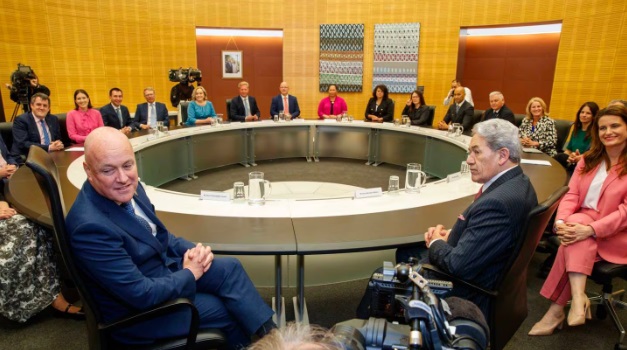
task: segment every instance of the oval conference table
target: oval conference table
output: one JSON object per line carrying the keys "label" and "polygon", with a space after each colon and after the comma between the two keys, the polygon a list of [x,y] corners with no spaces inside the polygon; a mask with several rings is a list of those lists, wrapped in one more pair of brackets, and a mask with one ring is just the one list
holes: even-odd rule
{"label": "oval conference table", "polygon": [[[139,175],[161,219],[170,231],[191,241],[210,245],[215,253],[224,254],[273,256],[275,296],[273,302],[280,325],[285,322],[281,292],[283,272],[282,266],[290,257],[296,256],[296,283],[298,295],[294,299],[296,319],[308,323],[304,294],[305,278],[305,255],[325,257],[309,263],[308,272],[314,277],[307,283],[325,283],[367,277],[382,261],[365,254],[369,263],[345,253],[384,251],[408,244],[423,240],[423,234],[428,227],[440,224],[451,227],[457,217],[472,201],[480,186],[459,173],[461,161],[465,160],[470,136],[450,137],[447,132],[433,129],[361,122],[314,121],[302,120],[287,122],[236,123],[169,130],[168,135],[140,133],[131,138],[136,157]],[[375,166],[385,163],[403,166],[411,162],[420,163],[424,172],[441,180],[428,183],[416,194],[402,192],[355,200],[352,196],[326,198],[268,199],[264,206],[250,206],[240,202],[200,200],[200,196],[163,190],[157,187],[178,178],[193,179],[201,171],[237,164],[247,167],[255,166],[257,161],[285,158],[303,158],[303,167],[326,157],[364,160],[366,165]],[[51,219],[43,197],[29,168],[20,166],[6,187],[7,200],[21,213],[39,223],[51,227]],[[540,202],[566,183],[567,175],[563,168],[550,157],[540,153],[524,153],[522,168],[533,184]],[[82,168],[83,148],[71,147],[63,152],[51,153],[59,172],[65,206],[69,209],[86,177]],[[258,272],[270,279],[272,269],[266,260],[265,264],[256,262],[245,266],[254,281]],[[362,268],[351,267],[351,261]]]}

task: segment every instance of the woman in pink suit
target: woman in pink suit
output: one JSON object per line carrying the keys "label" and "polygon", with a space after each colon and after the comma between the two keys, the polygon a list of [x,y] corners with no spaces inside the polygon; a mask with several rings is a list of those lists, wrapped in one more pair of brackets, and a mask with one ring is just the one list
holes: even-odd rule
{"label": "woman in pink suit", "polygon": [[335,119],[337,115],[340,115],[347,112],[347,105],[344,99],[338,96],[337,95],[337,86],[334,84],[329,84],[327,91],[329,96],[324,98],[319,102],[318,113],[319,119]]}
{"label": "woman in pink suit", "polygon": [[557,328],[561,328],[565,318],[564,307],[572,296],[572,301],[567,321],[570,326],[584,325],[586,318],[590,319],[590,302],[585,293],[586,278],[591,274],[595,261],[603,260],[618,264],[627,264],[627,172],[627,107],[611,106],[599,111],[592,126],[592,142],[591,147],[578,164],[569,183],[570,190],[559,205],[554,229],[561,241],[555,262],[541,290],[540,294],[553,302],[542,319],[533,326],[528,335],[549,335]]}

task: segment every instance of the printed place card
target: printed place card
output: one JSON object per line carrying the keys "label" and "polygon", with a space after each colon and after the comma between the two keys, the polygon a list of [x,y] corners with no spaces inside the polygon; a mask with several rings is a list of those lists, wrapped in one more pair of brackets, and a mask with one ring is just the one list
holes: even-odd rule
{"label": "printed place card", "polygon": [[231,200],[231,196],[229,192],[209,191],[201,190],[200,197],[201,200],[225,201],[227,202]]}
{"label": "printed place card", "polygon": [[366,198],[382,196],[383,194],[382,189],[383,188],[379,187],[377,188],[373,188],[356,190],[355,193],[354,197],[355,199]]}

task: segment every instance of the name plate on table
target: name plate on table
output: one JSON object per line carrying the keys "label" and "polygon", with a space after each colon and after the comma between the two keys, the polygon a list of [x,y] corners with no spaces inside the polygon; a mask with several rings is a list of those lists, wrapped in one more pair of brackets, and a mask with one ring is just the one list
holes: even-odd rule
{"label": "name plate on table", "polygon": [[355,199],[366,198],[382,196],[383,194],[382,189],[383,188],[379,187],[377,188],[373,188],[356,190],[354,196]]}
{"label": "name plate on table", "polygon": [[226,192],[212,191],[207,191],[201,190],[200,197],[201,200],[223,201],[227,202],[231,200],[231,196],[230,193]]}
{"label": "name plate on table", "polygon": [[454,181],[459,180],[463,177],[462,176],[460,172],[456,172],[458,173],[449,174],[446,179],[446,182],[449,183]]}

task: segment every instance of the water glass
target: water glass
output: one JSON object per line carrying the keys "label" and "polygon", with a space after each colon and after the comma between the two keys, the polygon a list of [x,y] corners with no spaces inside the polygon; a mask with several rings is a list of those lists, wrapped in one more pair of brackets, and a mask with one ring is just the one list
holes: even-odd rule
{"label": "water glass", "polygon": [[163,131],[164,123],[163,121],[157,121],[157,130],[159,131]]}
{"label": "water glass", "polygon": [[341,122],[342,120],[342,116],[343,115],[340,114],[336,115],[336,120],[337,122]]}
{"label": "water glass", "polygon": [[388,194],[397,194],[399,190],[399,177],[395,175],[393,175],[389,177]]}
{"label": "water glass", "polygon": [[457,137],[461,136],[464,130],[463,126],[459,123],[453,123],[453,136]]}
{"label": "water glass", "polygon": [[410,118],[406,115],[402,115],[401,124],[404,126],[409,126],[410,122],[411,124]]}
{"label": "water glass", "polygon": [[218,125],[223,123],[223,114],[216,114],[216,124],[218,124]]}
{"label": "water glass", "polygon": [[274,122],[278,122],[279,120],[279,116],[278,115],[274,115],[273,118]]}
{"label": "water glass", "polygon": [[162,129],[162,133],[165,135],[169,135],[169,128],[167,126],[163,126]]}
{"label": "water glass", "polygon": [[448,137],[453,137],[454,135],[454,130],[453,123],[452,123],[448,125],[447,134]]}
{"label": "water glass", "polygon": [[466,161],[462,161],[461,164],[460,172],[462,175],[466,174],[470,172],[469,167],[469,166]]}
{"label": "water glass", "polygon": [[245,199],[245,186],[243,182],[235,182],[233,186],[233,200],[236,202],[243,202]]}
{"label": "water glass", "polygon": [[266,197],[271,191],[271,185],[269,181],[264,179],[264,172],[255,171],[249,173],[248,198],[248,204],[257,206],[264,205]]}
{"label": "water glass", "polygon": [[285,119],[285,115],[283,111],[279,111],[279,116],[278,114],[279,121],[284,121]]}
{"label": "water glass", "polygon": [[405,190],[409,193],[420,193],[420,187],[426,183],[427,178],[425,173],[421,171],[421,165],[417,163],[407,163],[406,177]]}
{"label": "water glass", "polygon": [[399,126],[400,124],[400,120],[398,119],[394,119],[394,126]]}
{"label": "water glass", "polygon": [[285,121],[289,121],[287,122],[291,121],[292,117],[290,114],[285,114]]}
{"label": "water glass", "polygon": [[354,116],[352,115],[348,115],[348,122],[353,122],[354,118]]}

